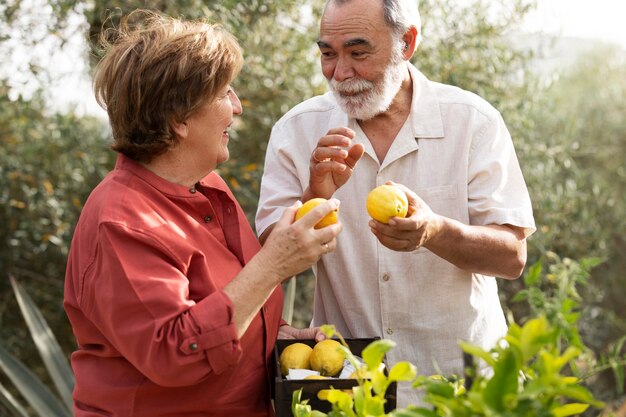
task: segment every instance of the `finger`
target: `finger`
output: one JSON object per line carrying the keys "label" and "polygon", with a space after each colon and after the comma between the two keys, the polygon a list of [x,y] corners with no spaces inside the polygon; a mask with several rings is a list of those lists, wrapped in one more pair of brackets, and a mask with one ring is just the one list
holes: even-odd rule
{"label": "finger", "polygon": [[419,245],[412,239],[404,239],[393,236],[386,235],[374,229],[371,229],[372,232],[383,246],[396,251],[408,251],[416,249]]}
{"label": "finger", "polygon": [[355,144],[349,148],[347,157],[345,159],[346,166],[347,164],[349,168],[354,168],[356,164],[364,154],[364,145],[360,144]]}
{"label": "finger", "polygon": [[293,223],[295,216],[296,211],[301,207],[302,203],[301,201],[297,201],[289,207],[284,210],[281,216],[275,226],[287,226]]}
{"label": "finger", "polygon": [[410,189],[404,185],[399,183],[396,183],[392,181],[389,181],[385,184],[390,185],[392,185],[400,189],[406,194],[408,202],[410,206],[417,206],[418,202],[422,200]]}
{"label": "finger", "polygon": [[328,160],[316,164],[312,169],[314,174],[320,176],[330,173],[339,173],[345,171],[347,167],[345,163],[332,160]]}
{"label": "finger", "polygon": [[303,329],[296,329],[298,333],[297,336],[298,339],[314,339],[316,336],[317,332],[320,328],[305,328]]}
{"label": "finger", "polygon": [[279,329],[277,337],[279,339],[292,339],[297,338],[291,333],[293,332],[289,331],[291,329],[287,329],[285,328],[289,326],[281,326]]}
{"label": "finger", "polygon": [[352,142],[352,138],[348,136],[344,135],[334,134],[327,134],[319,139],[317,146],[320,147],[349,147]]}
{"label": "finger", "polygon": [[326,339],[326,337],[325,333],[321,331],[318,327],[315,336],[315,341],[318,342],[319,342]]}
{"label": "finger", "polygon": [[353,139],[356,135],[355,131],[347,127],[337,127],[335,128],[329,129],[329,130],[326,135],[341,135],[346,137],[350,139]]}
{"label": "finger", "polygon": [[322,146],[314,149],[312,153],[312,159],[317,162],[321,163],[331,159],[336,160],[342,161],[348,157],[349,153],[347,150],[340,148],[334,147]]}
{"label": "finger", "polygon": [[301,223],[304,227],[308,228],[312,228],[323,218],[328,214],[333,211],[338,209],[340,204],[339,200],[332,198],[318,205],[305,214],[302,218],[301,218],[295,223]]}

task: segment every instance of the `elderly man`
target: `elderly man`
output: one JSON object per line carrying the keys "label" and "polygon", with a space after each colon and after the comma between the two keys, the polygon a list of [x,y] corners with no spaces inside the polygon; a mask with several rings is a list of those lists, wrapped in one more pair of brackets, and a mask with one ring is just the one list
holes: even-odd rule
{"label": "elderly man", "polygon": [[[388,337],[398,344],[388,355],[391,364],[404,359],[416,364],[420,374],[462,374],[462,354],[457,342],[462,339],[489,349],[507,330],[494,276],[511,280],[521,276],[526,260],[526,239],[535,229],[530,200],[507,127],[498,111],[480,97],[461,89],[429,81],[409,61],[421,41],[420,19],[415,0],[328,0],[320,25],[319,45],[322,71],[332,92],[305,101],[284,115],[271,132],[256,223],[262,240],[268,236],[284,208],[299,199],[335,197],[341,201],[340,217],[345,228],[335,252],[322,256],[314,267],[317,277],[312,324],[333,323],[345,337]],[[365,208],[366,195],[374,187],[392,181],[409,197],[409,212],[406,218],[394,218],[386,225],[369,218]],[[408,385],[399,387],[398,406],[419,402],[419,395]]]}

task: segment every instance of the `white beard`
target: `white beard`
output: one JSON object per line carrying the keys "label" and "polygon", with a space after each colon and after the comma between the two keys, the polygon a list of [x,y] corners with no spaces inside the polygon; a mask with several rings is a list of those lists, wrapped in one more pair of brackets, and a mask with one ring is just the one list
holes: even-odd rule
{"label": "white beard", "polygon": [[[406,65],[401,56],[401,52],[395,51],[389,64],[384,72],[382,81],[377,83],[359,78],[350,78],[343,81],[336,81],[333,77],[328,81],[330,88],[339,104],[349,117],[361,120],[368,120],[388,110],[393,100],[399,91],[405,74]],[[353,95],[343,95],[345,94],[355,94]]]}

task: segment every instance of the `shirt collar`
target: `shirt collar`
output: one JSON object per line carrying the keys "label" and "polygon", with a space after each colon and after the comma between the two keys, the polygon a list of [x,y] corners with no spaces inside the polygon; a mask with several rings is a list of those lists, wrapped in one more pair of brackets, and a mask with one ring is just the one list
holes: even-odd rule
{"label": "shirt collar", "polygon": [[438,98],[429,80],[413,65],[409,63],[408,67],[413,83],[413,93],[409,120],[415,138],[444,138],[444,127]]}
{"label": "shirt collar", "polygon": [[[182,197],[194,197],[196,191],[194,186],[190,188],[179,184],[173,183],[159,176],[148,169],[140,163],[118,152],[115,169],[125,171],[139,178],[165,194]],[[217,175],[212,172],[207,177],[203,178],[200,182],[203,186],[211,188],[216,188],[222,191],[226,191],[225,186],[221,181],[214,181],[212,177]]]}
{"label": "shirt collar", "polygon": [[[412,81],[413,92],[412,96],[411,109],[408,120],[415,138],[444,138],[444,132],[443,121],[438,98],[430,82],[414,65],[409,63],[408,68]],[[333,93],[329,91],[327,93],[340,111],[333,112],[330,121],[329,126],[354,126],[356,120],[348,117],[347,115],[341,108],[334,98]]]}

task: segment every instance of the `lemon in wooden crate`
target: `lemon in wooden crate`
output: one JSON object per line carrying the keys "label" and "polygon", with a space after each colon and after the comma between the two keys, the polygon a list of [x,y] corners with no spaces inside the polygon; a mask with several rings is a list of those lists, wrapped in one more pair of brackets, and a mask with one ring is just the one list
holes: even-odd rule
{"label": "lemon in wooden crate", "polygon": [[310,359],[312,351],[312,347],[300,342],[291,344],[284,348],[279,358],[281,373],[285,376],[289,373],[289,369],[310,369]]}
{"label": "lemon in wooden crate", "polygon": [[341,344],[337,341],[332,339],[327,339],[316,343],[312,351],[310,358],[311,369],[320,372],[320,375],[325,376],[336,376],[343,368],[344,361],[345,357],[344,353],[340,348]]}

